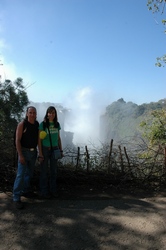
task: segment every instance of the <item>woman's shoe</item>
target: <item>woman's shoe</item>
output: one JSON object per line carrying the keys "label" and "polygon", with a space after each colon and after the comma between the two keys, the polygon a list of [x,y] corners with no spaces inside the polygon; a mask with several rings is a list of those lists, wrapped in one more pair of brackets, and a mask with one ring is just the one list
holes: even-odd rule
{"label": "woman's shoe", "polygon": [[24,204],[20,201],[13,201],[13,203],[16,209],[23,209],[24,208]]}
{"label": "woman's shoe", "polygon": [[55,193],[51,193],[51,196],[54,198],[58,198],[59,195],[56,191]]}

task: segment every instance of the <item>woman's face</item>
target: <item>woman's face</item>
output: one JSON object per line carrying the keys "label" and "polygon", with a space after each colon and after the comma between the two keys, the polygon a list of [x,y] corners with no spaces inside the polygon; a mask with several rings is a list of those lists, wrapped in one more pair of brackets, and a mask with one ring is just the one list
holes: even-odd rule
{"label": "woman's face", "polygon": [[49,110],[47,114],[49,121],[53,121],[55,117],[55,110],[51,110],[50,112]]}

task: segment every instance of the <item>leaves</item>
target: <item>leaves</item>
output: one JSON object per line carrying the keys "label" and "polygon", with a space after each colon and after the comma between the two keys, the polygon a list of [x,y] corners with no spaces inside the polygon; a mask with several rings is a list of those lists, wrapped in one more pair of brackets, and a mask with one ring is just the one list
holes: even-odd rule
{"label": "leaves", "polygon": [[11,143],[11,139],[13,139],[13,135],[16,125],[20,120],[22,117],[25,108],[29,102],[27,94],[26,94],[22,78],[18,78],[13,82],[9,80],[5,80],[2,84],[2,82],[0,82],[0,146],[1,150],[0,155],[1,160],[9,160],[11,157],[11,148],[10,148],[13,143]]}
{"label": "leaves", "polygon": [[[148,0],[147,5],[149,10],[152,11],[153,15],[154,13],[158,13],[161,12],[159,13],[164,14],[166,2],[166,0]],[[158,67],[164,67],[164,65],[166,62],[166,54],[162,56],[157,58],[157,62],[154,64]],[[166,19],[162,19],[161,22],[164,26],[166,23]],[[166,30],[163,32],[166,33]]]}
{"label": "leaves", "polygon": [[159,110],[155,110],[151,112],[151,116],[146,121],[142,121],[140,125],[144,130],[143,136],[148,139],[151,146],[160,145],[165,145],[166,143],[166,111],[165,109],[161,109]]}

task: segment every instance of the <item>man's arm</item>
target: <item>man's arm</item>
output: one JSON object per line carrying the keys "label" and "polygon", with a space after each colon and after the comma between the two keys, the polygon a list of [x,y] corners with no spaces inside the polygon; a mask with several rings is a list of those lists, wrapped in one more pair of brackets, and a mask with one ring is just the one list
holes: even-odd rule
{"label": "man's arm", "polygon": [[16,130],[16,147],[18,154],[19,159],[22,164],[25,164],[25,160],[23,155],[22,152],[21,141],[23,130],[24,125],[24,121],[23,121],[19,123]]}

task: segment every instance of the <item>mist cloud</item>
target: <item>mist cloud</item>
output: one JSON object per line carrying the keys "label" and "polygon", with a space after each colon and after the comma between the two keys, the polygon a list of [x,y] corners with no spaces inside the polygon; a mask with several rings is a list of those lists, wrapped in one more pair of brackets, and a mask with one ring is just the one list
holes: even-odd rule
{"label": "mist cloud", "polygon": [[70,108],[70,111],[68,117],[66,117],[65,122],[65,128],[64,126],[65,131],[69,131],[74,132],[74,139],[73,141],[76,145],[81,143],[86,144],[97,144],[100,142],[99,133],[99,124],[100,116],[103,112],[104,106],[100,101],[99,94],[96,93],[91,87],[87,86],[78,90],[69,97],[66,100],[63,104],[66,107]]}

